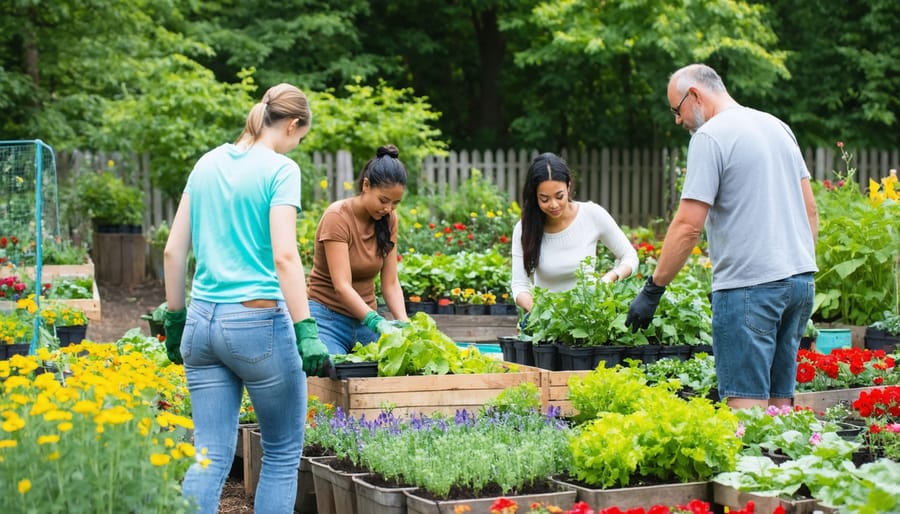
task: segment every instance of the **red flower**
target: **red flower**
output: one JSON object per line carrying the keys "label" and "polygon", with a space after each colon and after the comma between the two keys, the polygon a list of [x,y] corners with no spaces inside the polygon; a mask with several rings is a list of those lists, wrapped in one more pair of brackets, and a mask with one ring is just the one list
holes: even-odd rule
{"label": "red flower", "polygon": [[491,513],[500,513],[505,511],[508,509],[513,509],[512,512],[516,512],[514,510],[517,506],[516,502],[505,497],[501,497],[494,502],[490,507]]}
{"label": "red flower", "polygon": [[451,234],[452,230],[449,226],[444,228],[444,232],[449,234],[450,232]]}
{"label": "red flower", "polygon": [[8,241],[6,237],[0,237],[0,248],[6,248]]}
{"label": "red flower", "polygon": [[504,244],[507,243],[508,239],[506,235],[501,235],[500,240],[500,242]]}
{"label": "red flower", "polygon": [[397,261],[400,262],[402,261],[403,257],[402,255],[398,253],[397,256]]}
{"label": "red flower", "polygon": [[473,240],[474,238],[474,234],[470,233],[469,233],[467,237],[468,237],[469,240]]}
{"label": "red flower", "polygon": [[10,240],[13,245],[17,245],[19,242],[18,238],[16,236],[12,236],[11,235]]}
{"label": "red flower", "polygon": [[429,225],[428,225],[430,230],[434,230],[436,226],[434,223],[429,223]]}
{"label": "red flower", "polygon": [[834,185],[832,184],[830,180],[826,179],[823,181],[823,185],[826,189],[831,190],[835,189],[834,188]]}
{"label": "red flower", "polygon": [[460,231],[464,231],[466,230],[466,226],[462,223],[456,222],[453,226],[456,230]]}
{"label": "red flower", "polygon": [[873,380],[873,384],[876,385],[882,385],[884,380],[883,377],[875,377]]}
{"label": "red flower", "polygon": [[838,148],[842,148],[844,147],[844,143],[842,141],[838,141],[836,144],[836,145]]}
{"label": "red flower", "polygon": [[569,511],[567,511],[567,514],[593,514],[593,511],[587,503],[583,501],[578,501],[580,502],[575,503]]}
{"label": "red flower", "polygon": [[450,299],[448,298],[440,298],[438,301],[438,305],[441,306],[446,306],[450,305]]}
{"label": "red flower", "polygon": [[814,379],[815,375],[815,367],[808,362],[799,362],[797,369],[797,377],[796,379],[798,383],[806,383],[810,382]]}

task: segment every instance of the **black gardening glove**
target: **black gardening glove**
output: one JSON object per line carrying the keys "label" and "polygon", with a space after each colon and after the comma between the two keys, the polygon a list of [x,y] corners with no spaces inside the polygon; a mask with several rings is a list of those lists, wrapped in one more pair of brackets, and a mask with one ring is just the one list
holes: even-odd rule
{"label": "black gardening glove", "polygon": [[183,360],[180,351],[181,342],[186,320],[186,308],[181,310],[173,311],[166,310],[164,318],[165,342],[167,356],[170,361],[175,364],[183,364]]}
{"label": "black gardening glove", "polygon": [[631,303],[629,309],[625,323],[628,326],[635,332],[640,329],[645,329],[650,325],[662,296],[665,291],[665,286],[659,286],[654,283],[651,274],[648,278],[643,288]]}

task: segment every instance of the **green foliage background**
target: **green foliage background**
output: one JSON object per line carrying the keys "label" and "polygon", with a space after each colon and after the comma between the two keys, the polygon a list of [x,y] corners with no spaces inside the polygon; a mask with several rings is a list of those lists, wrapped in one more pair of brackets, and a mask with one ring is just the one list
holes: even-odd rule
{"label": "green foliage background", "polygon": [[716,67],[739,102],[773,112],[791,124],[803,146],[827,146],[839,139],[854,147],[896,148],[900,81],[900,34],[894,29],[900,7],[894,0],[842,1],[636,0],[627,2],[504,0],[442,2],[405,0],[263,1],[246,4],[235,0],[178,2],[171,0],[4,0],[0,31],[0,139],[44,139],[58,151],[74,149],[149,153],[153,158],[154,182],[171,196],[177,196],[195,159],[210,147],[236,138],[248,109],[270,85],[284,81],[297,84],[312,96],[316,127],[297,159],[314,150],[351,149],[357,170],[379,144],[394,142],[414,169],[420,156],[450,148],[535,148],[554,151],[569,148],[679,146],[689,137],[672,123],[663,91],[670,72],[682,65],[702,60]]}

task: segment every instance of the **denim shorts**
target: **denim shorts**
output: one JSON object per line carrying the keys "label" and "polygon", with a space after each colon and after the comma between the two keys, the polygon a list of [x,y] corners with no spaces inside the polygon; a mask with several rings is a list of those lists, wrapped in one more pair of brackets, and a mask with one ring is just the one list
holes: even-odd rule
{"label": "denim shorts", "polygon": [[813,273],[803,273],[781,280],[748,287],[716,291],[712,293],[713,339],[719,393],[722,398],[745,398],[752,399],[793,398],[795,385],[797,364],[796,359],[800,338],[811,314],[814,296]]}
{"label": "denim shorts", "polygon": [[317,322],[320,339],[326,346],[330,354],[348,354],[352,349],[357,341],[365,345],[378,340],[380,336],[357,319],[337,312],[314,300],[309,300],[310,314]]}

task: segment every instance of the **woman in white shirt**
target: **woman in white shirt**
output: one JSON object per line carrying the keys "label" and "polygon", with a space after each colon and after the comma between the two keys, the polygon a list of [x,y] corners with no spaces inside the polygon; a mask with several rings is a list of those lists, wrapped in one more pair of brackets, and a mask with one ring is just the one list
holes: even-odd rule
{"label": "woman in white shirt", "polygon": [[574,201],[571,197],[572,182],[570,170],[564,160],[552,153],[543,153],[531,162],[523,188],[521,220],[515,225],[512,243],[512,275],[511,290],[517,305],[529,313],[533,306],[532,287],[537,286],[556,292],[569,290],[575,286],[577,268],[586,257],[596,255],[598,240],[615,255],[615,266],[603,275],[603,280],[609,282],[625,278],[638,268],[637,252],[616,222],[604,208],[595,203]]}

